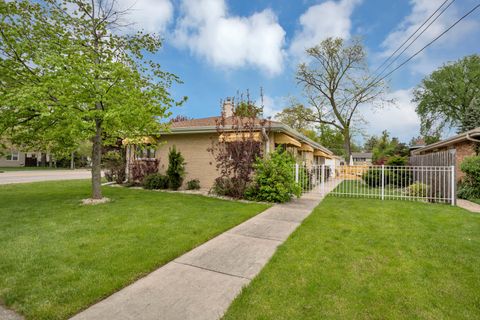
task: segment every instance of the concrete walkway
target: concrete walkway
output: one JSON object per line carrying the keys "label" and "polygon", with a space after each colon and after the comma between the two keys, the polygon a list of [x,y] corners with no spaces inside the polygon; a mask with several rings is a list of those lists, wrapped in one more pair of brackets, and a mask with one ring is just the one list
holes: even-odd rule
{"label": "concrete walkway", "polygon": [[25,183],[43,181],[65,180],[82,179],[87,179],[91,178],[91,172],[89,169],[63,170],[55,169],[57,170],[51,170],[11,171],[7,171],[0,174],[0,185],[7,184],[21,183]]}
{"label": "concrete walkway", "polygon": [[287,204],[276,205],[256,216],[198,247],[158,269],[150,274],[82,312],[72,318],[76,320],[97,319],[109,320],[138,319],[148,320],[159,319],[217,319],[222,316],[238,293],[258,274],[277,249],[312,211],[319,203],[323,197],[317,190]]}
{"label": "concrete walkway", "polygon": [[0,306],[0,320],[24,320],[24,317],[18,314],[11,310],[7,309],[1,305]]}
{"label": "concrete walkway", "polygon": [[461,199],[457,199],[457,206],[475,213],[480,213],[480,205],[476,203],[467,200]]}

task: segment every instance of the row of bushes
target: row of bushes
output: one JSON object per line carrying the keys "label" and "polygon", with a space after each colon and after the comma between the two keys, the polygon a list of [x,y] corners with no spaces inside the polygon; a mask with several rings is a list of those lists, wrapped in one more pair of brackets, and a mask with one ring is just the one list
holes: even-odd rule
{"label": "row of bushes", "polygon": [[279,149],[265,157],[257,157],[253,167],[253,176],[243,194],[238,195],[238,185],[244,183],[244,181],[236,181],[236,179],[227,177],[218,177],[215,181],[212,191],[217,194],[256,201],[277,202],[281,203],[289,201],[294,196],[300,196],[302,191],[299,185],[295,181],[295,177],[292,168],[295,163],[295,159],[289,152]]}
{"label": "row of bushes", "polygon": [[[154,165],[156,170],[143,170],[143,175],[141,179],[132,174],[132,178],[136,178],[137,181],[141,181],[145,189],[168,189],[177,190],[182,186],[186,172],[185,171],[185,163],[183,155],[175,149],[175,145],[169,150],[168,163],[168,167],[165,175],[158,173],[158,160]],[[187,182],[187,190],[196,190],[200,189],[200,183],[198,179],[194,179]],[[145,169],[150,166],[147,161],[145,164]]]}
{"label": "row of bushes", "polygon": [[[145,189],[170,189],[177,190],[178,188],[176,184],[172,184],[171,180],[168,175],[165,175],[157,173],[153,173],[145,177],[143,181],[143,185]],[[196,190],[200,189],[200,183],[198,179],[194,179],[187,182],[186,189],[189,190]]]}
{"label": "row of bushes", "polygon": [[[184,158],[181,153],[176,150],[175,146],[169,149],[168,162],[168,167],[165,175],[158,173],[159,163],[158,159],[132,161],[129,167],[130,173],[130,185],[141,185],[148,189],[170,189],[177,190],[182,186],[185,174],[185,163]],[[125,169],[125,157],[119,151],[109,151],[104,156],[104,160],[105,176],[108,181],[114,181],[120,184],[126,180]],[[200,183],[198,179],[194,179],[187,182],[186,189],[193,190],[200,189]]]}
{"label": "row of bushes", "polygon": [[[404,187],[409,185],[412,183],[413,179],[412,175],[410,171],[400,169],[395,171],[385,170],[384,173],[384,185],[392,185],[398,187]],[[382,187],[382,168],[372,168],[361,175],[364,182],[371,187]]]}

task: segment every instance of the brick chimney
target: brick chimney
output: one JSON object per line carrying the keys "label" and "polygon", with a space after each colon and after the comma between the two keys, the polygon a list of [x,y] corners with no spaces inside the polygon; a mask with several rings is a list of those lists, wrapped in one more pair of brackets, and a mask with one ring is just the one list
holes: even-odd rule
{"label": "brick chimney", "polygon": [[234,114],[234,103],[232,98],[226,98],[223,102],[222,110],[222,114],[226,117],[232,117]]}

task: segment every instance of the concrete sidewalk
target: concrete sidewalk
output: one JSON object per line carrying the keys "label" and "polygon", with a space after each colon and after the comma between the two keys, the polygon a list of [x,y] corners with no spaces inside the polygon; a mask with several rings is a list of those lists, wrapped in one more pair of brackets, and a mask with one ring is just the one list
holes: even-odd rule
{"label": "concrete sidewalk", "polygon": [[42,170],[20,171],[7,171],[0,174],[0,185],[7,184],[22,183],[26,183],[44,181],[66,180],[83,179],[87,179],[91,178],[91,170],[87,169],[63,170]]}
{"label": "concrete sidewalk", "polygon": [[221,317],[237,294],[257,275],[276,250],[312,211],[319,203],[323,197],[317,190],[286,204],[276,205],[256,216],[198,247],[158,269],[150,274],[82,312],[72,318],[76,320],[95,319],[145,319],[217,319]]}
{"label": "concrete sidewalk", "polygon": [[467,200],[461,199],[457,199],[457,206],[472,212],[479,213],[480,213],[480,204],[475,203]]}

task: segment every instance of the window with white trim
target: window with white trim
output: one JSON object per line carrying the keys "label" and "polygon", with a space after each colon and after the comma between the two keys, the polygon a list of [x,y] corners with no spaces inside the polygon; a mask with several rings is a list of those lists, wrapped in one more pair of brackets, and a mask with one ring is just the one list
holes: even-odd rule
{"label": "window with white trim", "polygon": [[6,160],[11,161],[18,161],[19,159],[19,152],[17,151],[11,151],[10,153],[6,155]]}
{"label": "window with white trim", "polygon": [[151,160],[155,159],[156,150],[154,147],[150,146],[146,146],[144,147],[140,146],[136,146],[135,151],[135,159],[140,160]]}

